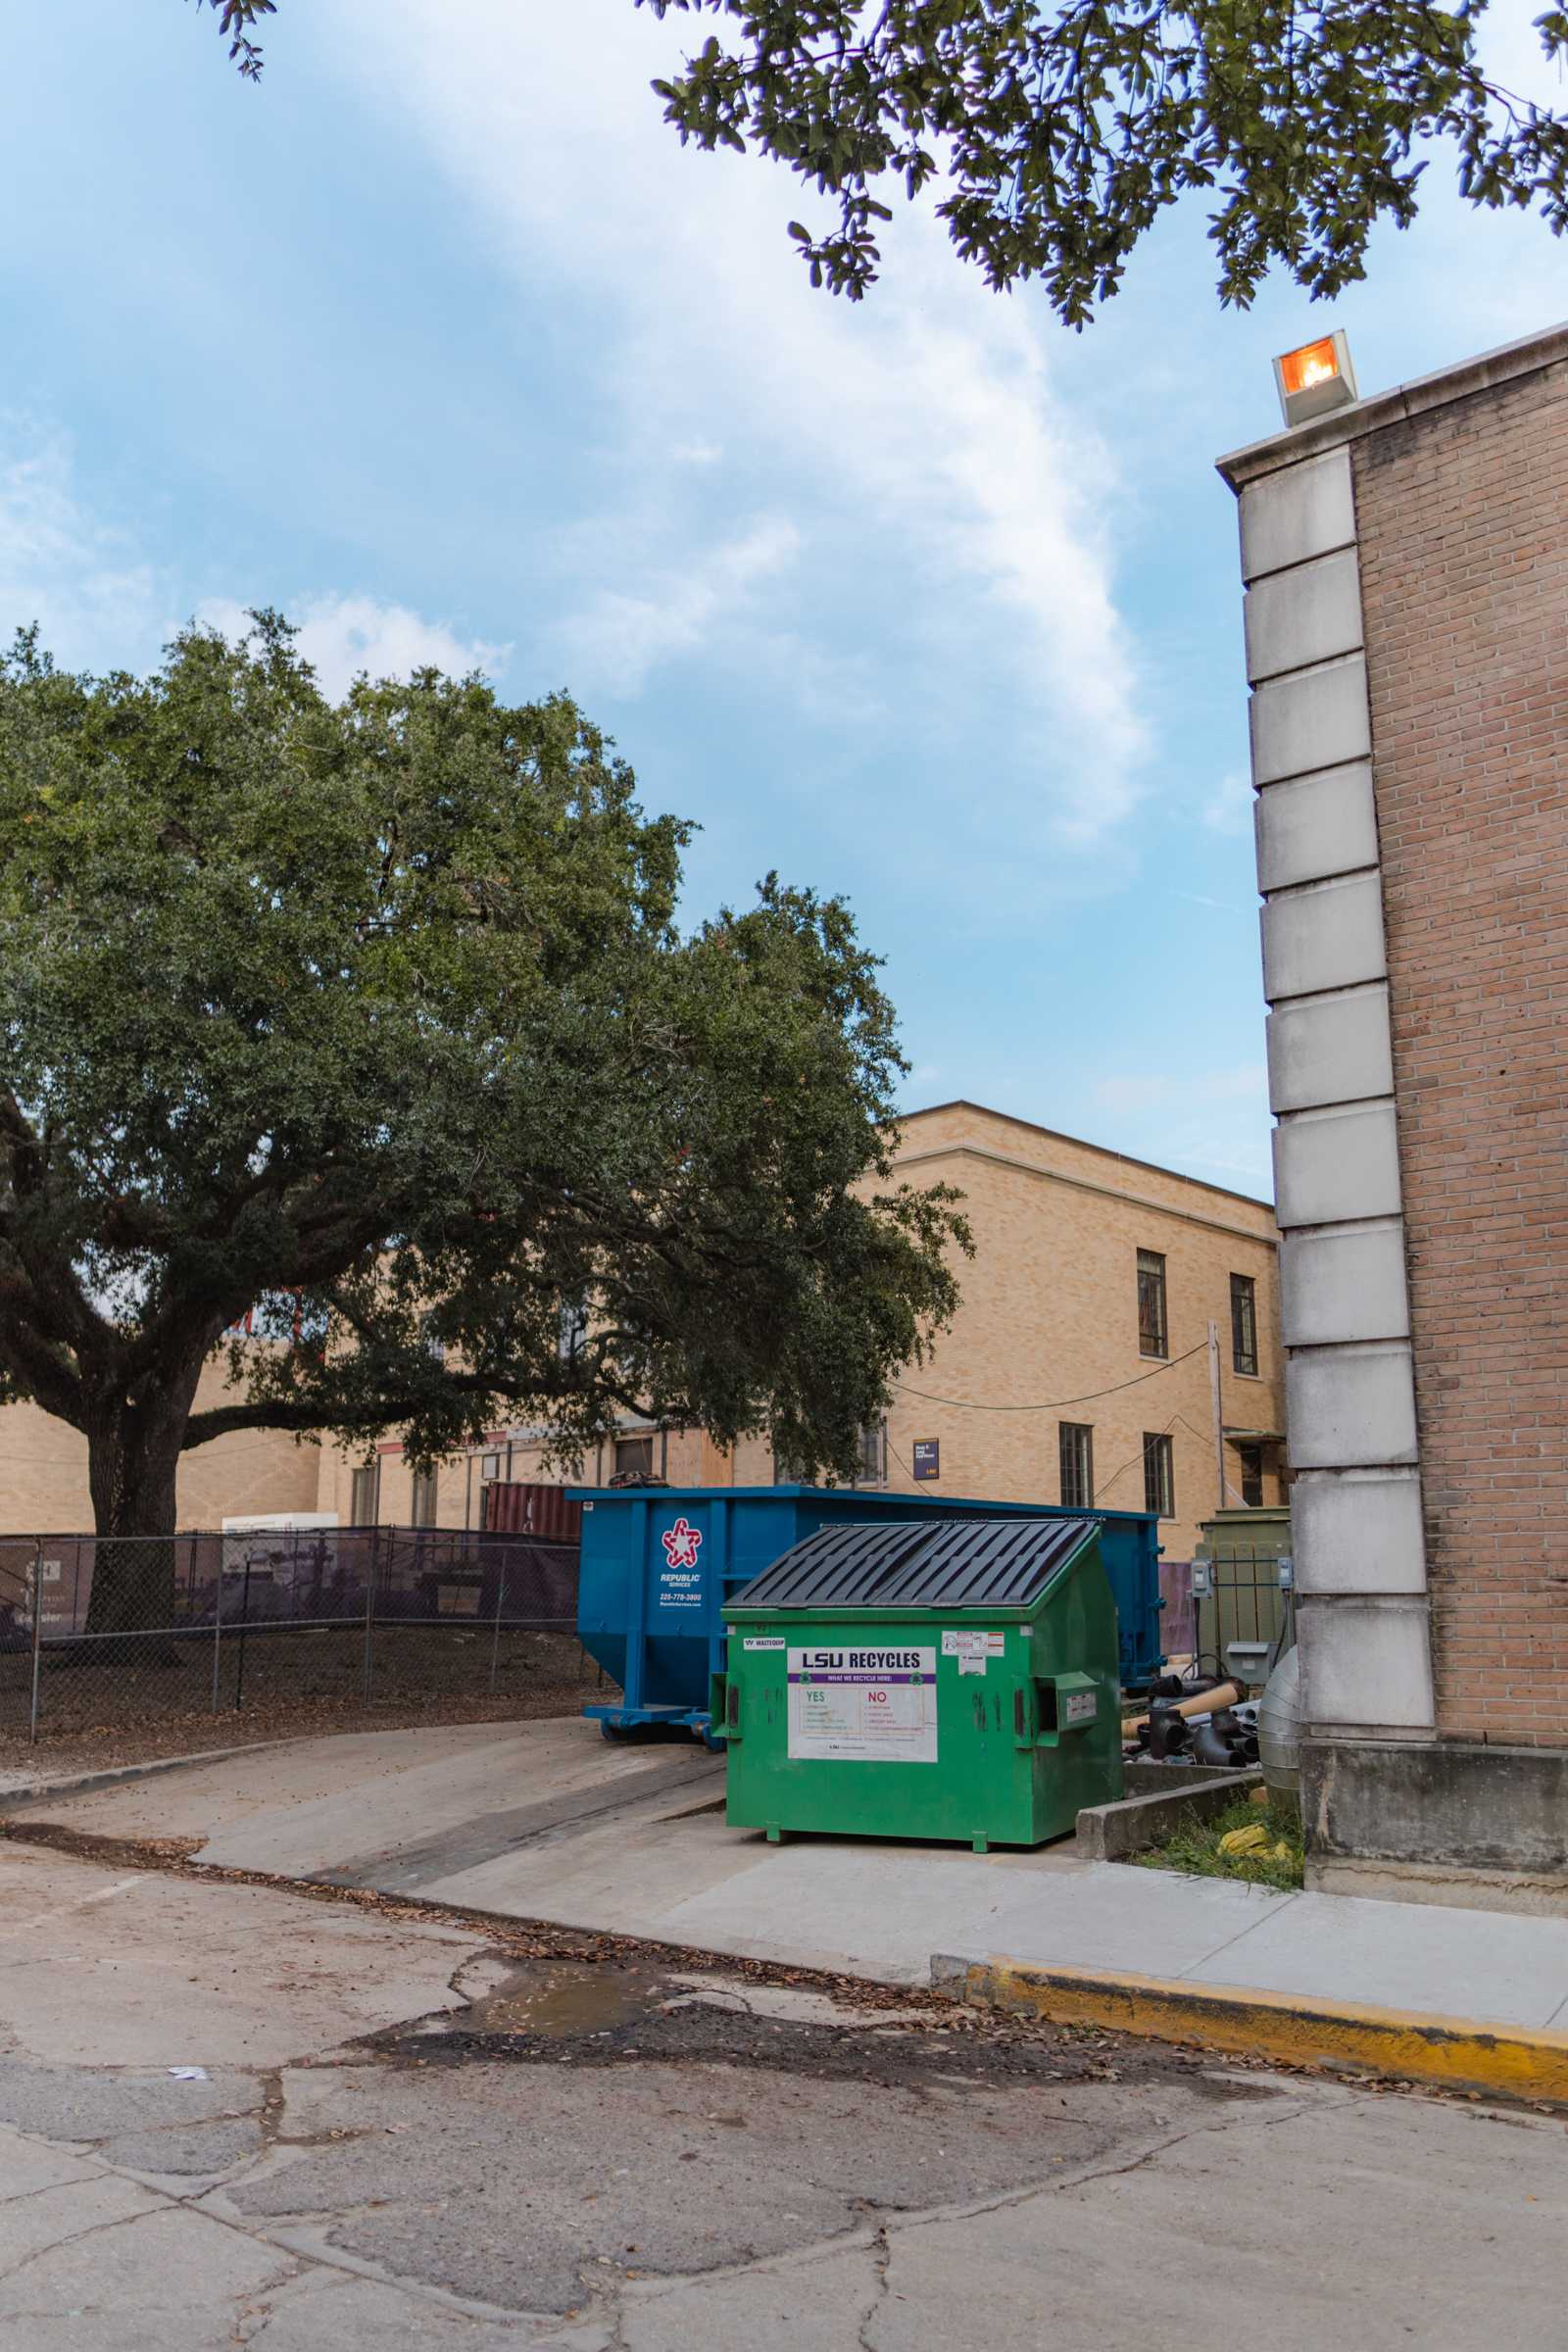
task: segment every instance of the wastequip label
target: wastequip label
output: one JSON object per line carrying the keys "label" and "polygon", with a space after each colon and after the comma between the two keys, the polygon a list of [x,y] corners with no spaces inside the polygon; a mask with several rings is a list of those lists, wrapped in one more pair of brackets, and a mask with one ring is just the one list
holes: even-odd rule
{"label": "wastequip label", "polygon": [[791,1759],[926,1762],[937,1761],[936,1648],[790,1647],[787,1654],[788,1709],[788,1754]]}

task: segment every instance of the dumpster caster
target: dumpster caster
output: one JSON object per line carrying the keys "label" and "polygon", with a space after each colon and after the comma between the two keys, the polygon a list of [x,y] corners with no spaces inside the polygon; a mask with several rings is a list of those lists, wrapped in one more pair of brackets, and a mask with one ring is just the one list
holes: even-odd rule
{"label": "dumpster caster", "polygon": [[710,1753],[721,1754],[726,1751],[727,1743],[724,1738],[705,1729],[698,1735],[702,1743]]}
{"label": "dumpster caster", "polygon": [[600,1726],[602,1738],[608,1741],[617,1742],[626,1742],[635,1737],[634,1728],[612,1724],[608,1721],[602,1721]]}

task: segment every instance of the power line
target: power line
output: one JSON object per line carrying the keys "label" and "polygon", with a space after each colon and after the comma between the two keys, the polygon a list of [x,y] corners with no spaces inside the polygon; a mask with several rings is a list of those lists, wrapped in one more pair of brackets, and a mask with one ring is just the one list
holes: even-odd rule
{"label": "power line", "polygon": [[991,1412],[1051,1412],[1069,1405],[1095,1401],[1155,1377],[1206,1350],[1207,1340],[1181,1355],[1158,1365],[1149,1372],[1107,1389],[1062,1399],[1033,1404],[991,1404],[937,1396],[900,1383],[893,1384],[905,1394],[950,1407]]}

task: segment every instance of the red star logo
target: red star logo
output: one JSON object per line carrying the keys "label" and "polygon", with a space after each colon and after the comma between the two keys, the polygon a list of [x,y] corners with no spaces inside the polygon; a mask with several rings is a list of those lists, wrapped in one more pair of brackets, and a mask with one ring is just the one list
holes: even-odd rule
{"label": "red star logo", "polygon": [[662,1541],[669,1567],[696,1568],[703,1538],[701,1531],[692,1528],[685,1517],[681,1515],[670,1529],[663,1532]]}

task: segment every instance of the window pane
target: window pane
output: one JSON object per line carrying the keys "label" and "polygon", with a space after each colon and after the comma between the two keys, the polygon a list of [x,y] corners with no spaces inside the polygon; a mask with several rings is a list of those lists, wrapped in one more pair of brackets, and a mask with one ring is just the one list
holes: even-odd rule
{"label": "window pane", "polygon": [[1165,1257],[1159,1253],[1140,1249],[1137,1258],[1137,1288],[1140,1352],[1144,1355],[1164,1358],[1168,1352],[1167,1334]]}
{"label": "window pane", "polygon": [[1062,1423],[1059,1427],[1060,1500],[1064,1507],[1085,1508],[1092,1506],[1094,1497],[1093,1469],[1093,1431],[1091,1426]]}
{"label": "window pane", "polygon": [[412,1524],[416,1527],[430,1527],[436,1523],[437,1489],[437,1474],[433,1472],[416,1473],[413,1481],[412,1505]]}
{"label": "window pane", "polygon": [[1173,1466],[1173,1441],[1169,1434],[1144,1433],[1145,1508],[1163,1517],[1175,1516]]}
{"label": "window pane", "polygon": [[1255,1445],[1243,1445],[1238,1447],[1243,1506],[1252,1508],[1261,1507],[1263,1503],[1263,1467],[1262,1446]]}
{"label": "window pane", "polygon": [[1252,1278],[1232,1274],[1230,1280],[1234,1370],[1241,1374],[1256,1376],[1257,1370],[1255,1286]]}
{"label": "window pane", "polygon": [[860,1462],[857,1483],[881,1483],[885,1477],[885,1455],[884,1451],[885,1422],[879,1420],[861,1429],[859,1441]]}
{"label": "window pane", "polygon": [[373,1526],[377,1521],[379,1471],[378,1464],[357,1468],[353,1474],[351,1492],[351,1521],[354,1526]]}
{"label": "window pane", "polygon": [[628,1474],[653,1476],[653,1439],[652,1434],[616,1440],[614,1446],[614,1473],[617,1477]]}

